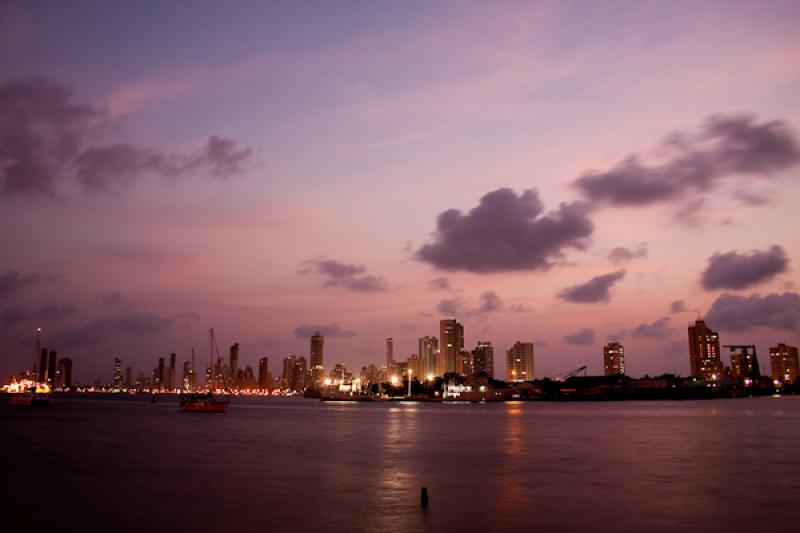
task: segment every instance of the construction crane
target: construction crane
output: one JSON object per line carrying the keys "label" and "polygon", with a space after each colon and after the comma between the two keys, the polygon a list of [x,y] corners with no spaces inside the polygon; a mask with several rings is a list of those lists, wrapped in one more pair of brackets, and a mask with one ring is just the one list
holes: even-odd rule
{"label": "construction crane", "polygon": [[[729,348],[731,353],[731,369],[735,377],[742,378],[751,382],[756,381],[761,377],[759,364],[757,358],[755,345],[723,345],[723,348]],[[737,349],[739,353],[734,353]]]}
{"label": "construction crane", "polygon": [[587,376],[587,366],[585,365],[575,369],[555,376],[549,379],[554,381],[563,382],[570,378],[578,375],[582,373],[584,377]]}

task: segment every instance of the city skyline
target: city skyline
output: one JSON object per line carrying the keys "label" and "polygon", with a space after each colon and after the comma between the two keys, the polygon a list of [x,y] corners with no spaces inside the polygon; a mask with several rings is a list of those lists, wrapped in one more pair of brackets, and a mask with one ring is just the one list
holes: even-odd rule
{"label": "city skyline", "polygon": [[89,1],[82,10],[60,3],[6,2],[0,8],[0,235],[7,251],[0,267],[0,374],[4,378],[30,366],[38,354],[36,327],[43,327],[42,344],[73,363],[77,382],[109,374],[108,358],[118,356],[148,373],[156,357],[187,359],[194,346],[201,361],[207,328],[214,327],[223,347],[239,342],[240,364],[257,368],[262,356],[276,362],[293,353],[308,358],[309,337],[318,331],[325,337],[325,363],[344,362],[353,369],[385,360],[387,337],[398,362],[419,351],[419,338],[438,335],[438,317],[453,317],[465,326],[464,349],[492,342],[496,376],[505,376],[505,353],[517,341],[534,343],[537,375],[552,375],[584,365],[600,375],[604,363],[597,353],[609,342],[624,343],[626,374],[690,373],[685,327],[704,318],[727,345],[756,345],[762,355],[779,343],[800,345],[800,302],[796,271],[800,255],[794,206],[800,202],[800,101],[796,2],[633,3],[616,9],[590,3],[554,4],[362,6],[350,17],[324,2],[306,10],[298,6],[241,3],[236,10],[204,5],[186,26],[185,7],[151,4],[146,13],[123,3],[112,13]]}

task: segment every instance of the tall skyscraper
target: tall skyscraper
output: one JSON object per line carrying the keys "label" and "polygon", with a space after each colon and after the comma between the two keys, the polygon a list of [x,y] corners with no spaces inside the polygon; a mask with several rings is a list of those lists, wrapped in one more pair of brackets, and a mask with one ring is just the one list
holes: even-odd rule
{"label": "tall skyscraper", "polygon": [[386,366],[387,372],[391,375],[395,373],[396,369],[396,365],[394,360],[393,351],[393,339],[390,337],[386,339]]}
{"label": "tall skyscraper", "polygon": [[122,389],[122,358],[118,356],[114,358],[113,383],[113,388],[118,389]]}
{"label": "tall skyscraper", "polygon": [[493,379],[494,375],[493,370],[494,366],[493,347],[491,341],[478,341],[476,347],[472,352],[474,370],[475,374],[484,373],[489,377]]}
{"label": "tall skyscraper", "polygon": [[[234,343],[229,350],[229,361],[230,377],[232,382],[236,382],[238,378],[239,372],[239,343]],[[230,383],[233,385],[234,383]]]}
{"label": "tall skyscraper", "polygon": [[535,379],[534,366],[534,347],[533,343],[525,343],[518,341],[507,352],[506,362],[507,361],[506,381],[528,381]]}
{"label": "tall skyscraper", "polygon": [[58,361],[59,372],[61,376],[60,380],[62,388],[70,388],[72,384],[72,360],[68,358],[63,358]]}
{"label": "tall skyscraper", "polygon": [[604,376],[625,375],[624,346],[618,342],[612,342],[603,347],[604,367]]}
{"label": "tall skyscraper", "polygon": [[48,369],[48,383],[51,387],[55,387],[56,380],[57,364],[57,351],[49,351]]}
{"label": "tall skyscraper", "polygon": [[40,355],[38,371],[38,382],[45,383],[47,376],[47,370],[48,350],[45,348],[41,348]]}
{"label": "tall skyscraper", "polygon": [[126,367],[125,376],[125,388],[127,389],[131,389],[133,385],[133,381],[132,368],[129,366]]}
{"label": "tall skyscraper", "polygon": [[187,391],[192,390],[192,375],[191,366],[189,361],[184,361],[183,366],[181,389]]}
{"label": "tall skyscraper", "polygon": [[690,357],[691,376],[711,380],[721,379],[723,372],[723,366],[720,354],[720,343],[718,334],[710,329],[703,320],[697,320],[694,325],[688,327],[688,337]]}
{"label": "tall skyscraper", "polygon": [[268,367],[268,357],[263,357],[259,360],[258,375],[258,388],[262,390],[266,390],[269,388],[268,377],[269,372]]}
{"label": "tall skyscraper", "polygon": [[440,321],[440,352],[439,370],[438,375],[443,375],[448,372],[459,372],[461,370],[460,356],[461,352],[464,348],[464,327],[454,319],[444,319]]}
{"label": "tall skyscraper", "polygon": [[411,371],[412,377],[418,380],[424,379],[424,374],[422,373],[422,369],[421,360],[418,354],[412,354],[407,360],[407,369]]}
{"label": "tall skyscraper", "polygon": [[420,378],[425,379],[429,376],[439,376],[436,358],[436,354],[438,350],[438,338],[434,336],[426,336],[418,339],[418,353],[420,360],[421,374]]}
{"label": "tall skyscraper", "polygon": [[776,346],[770,348],[771,377],[775,381],[788,384],[792,384],[796,383],[798,376],[798,347],[794,346],[789,346],[784,343],[780,343]]}
{"label": "tall skyscraper", "polygon": [[324,378],[324,337],[318,330],[310,339],[310,362],[312,378],[312,383],[314,387],[320,387]]}
{"label": "tall skyscraper", "polygon": [[176,353],[171,353],[170,356],[169,369],[167,379],[167,387],[170,391],[177,387],[175,381],[177,376],[176,361]]}
{"label": "tall skyscraper", "polygon": [[160,390],[164,388],[165,384],[165,360],[162,356],[158,360],[158,366],[157,370],[155,383],[153,383],[153,388]]}

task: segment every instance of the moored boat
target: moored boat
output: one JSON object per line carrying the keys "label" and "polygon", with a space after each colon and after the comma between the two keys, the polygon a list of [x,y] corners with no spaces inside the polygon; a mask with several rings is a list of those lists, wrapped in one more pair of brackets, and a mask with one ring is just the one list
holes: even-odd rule
{"label": "moored boat", "polygon": [[226,412],[230,401],[225,397],[214,396],[212,392],[205,393],[192,393],[182,394],[180,398],[180,406],[183,411],[190,412]]}

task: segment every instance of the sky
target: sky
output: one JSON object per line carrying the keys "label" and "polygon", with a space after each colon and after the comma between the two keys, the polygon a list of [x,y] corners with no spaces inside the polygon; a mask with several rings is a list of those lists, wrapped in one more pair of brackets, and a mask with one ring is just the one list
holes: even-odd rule
{"label": "sky", "polygon": [[36,327],[43,328],[43,345],[73,360],[76,381],[111,380],[114,357],[145,374],[172,351],[185,361],[194,346],[201,362],[208,357],[207,330],[214,327],[221,350],[240,342],[242,366],[267,355],[274,375],[291,352],[308,357],[310,333],[325,334],[325,365],[343,362],[352,370],[385,362],[385,337],[393,337],[396,360],[416,353],[418,337],[437,334],[441,318],[456,318],[464,325],[467,350],[487,339],[495,345],[495,375],[503,376],[505,352],[516,340],[535,343],[536,376],[552,376],[586,364],[590,374],[602,373],[602,345],[613,340],[624,342],[628,374],[689,373],[686,326],[703,316],[725,344],[756,344],[764,366],[775,343],[800,344],[800,295],[798,291],[800,167],[800,4],[792,1],[654,2],[631,1],[519,2],[56,2],[0,1],[0,377],[17,373],[33,364]]}

